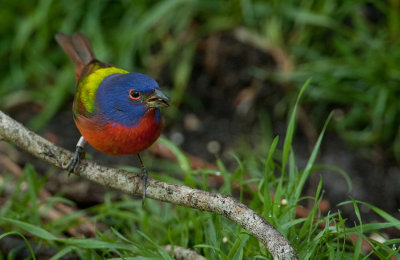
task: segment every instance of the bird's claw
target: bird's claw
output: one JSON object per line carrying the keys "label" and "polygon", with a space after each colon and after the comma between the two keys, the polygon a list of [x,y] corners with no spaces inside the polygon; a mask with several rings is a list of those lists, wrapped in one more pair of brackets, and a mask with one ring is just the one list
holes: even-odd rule
{"label": "bird's claw", "polygon": [[73,173],[77,173],[81,159],[83,159],[84,155],[84,151],[83,147],[79,146],[77,146],[73,157],[72,157],[68,163],[64,164],[63,162],[62,167],[62,168],[67,171],[68,171],[69,174]]}

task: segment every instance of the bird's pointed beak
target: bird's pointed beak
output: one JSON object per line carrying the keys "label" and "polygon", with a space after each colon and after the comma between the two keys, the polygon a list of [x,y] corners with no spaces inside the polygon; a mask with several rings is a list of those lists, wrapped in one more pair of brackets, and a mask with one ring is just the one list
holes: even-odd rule
{"label": "bird's pointed beak", "polygon": [[160,90],[156,89],[152,95],[151,95],[146,99],[146,103],[147,103],[149,107],[156,107],[154,108],[161,107],[168,107],[169,105],[168,101],[168,97],[162,92]]}

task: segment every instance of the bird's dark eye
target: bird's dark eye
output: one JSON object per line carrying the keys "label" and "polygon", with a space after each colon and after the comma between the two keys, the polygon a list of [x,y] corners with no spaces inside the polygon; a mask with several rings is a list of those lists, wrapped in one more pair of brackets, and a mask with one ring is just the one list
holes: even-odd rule
{"label": "bird's dark eye", "polygon": [[139,100],[140,98],[141,97],[139,92],[134,89],[130,89],[129,92],[129,97],[133,100]]}

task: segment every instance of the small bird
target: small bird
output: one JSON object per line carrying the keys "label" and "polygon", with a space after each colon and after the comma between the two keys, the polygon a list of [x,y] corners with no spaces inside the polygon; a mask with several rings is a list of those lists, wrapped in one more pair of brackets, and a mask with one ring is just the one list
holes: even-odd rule
{"label": "small bird", "polygon": [[76,33],[71,36],[59,32],[54,38],[73,62],[76,76],[76,92],[73,104],[73,117],[81,136],[76,146],[75,154],[68,163],[63,164],[63,168],[70,172],[77,172],[81,160],[84,156],[84,146],[88,143],[100,152],[111,155],[137,154],[141,165],[141,175],[138,184],[142,181],[143,185],[143,202],[146,196],[147,172],[139,153],[155,142],[160,135],[164,124],[159,108],[169,106],[167,96],[161,92],[156,81],[149,76],[139,73],[132,73],[109,64],[103,63],[96,59],[89,41],[86,36],[81,33]]}

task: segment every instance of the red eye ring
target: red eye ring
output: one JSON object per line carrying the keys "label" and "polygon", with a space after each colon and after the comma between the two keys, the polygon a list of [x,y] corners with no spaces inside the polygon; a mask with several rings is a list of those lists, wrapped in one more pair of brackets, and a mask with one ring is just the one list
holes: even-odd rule
{"label": "red eye ring", "polygon": [[140,93],[134,89],[130,89],[129,92],[129,98],[131,98],[132,100],[136,100],[135,101],[140,99],[141,97]]}

